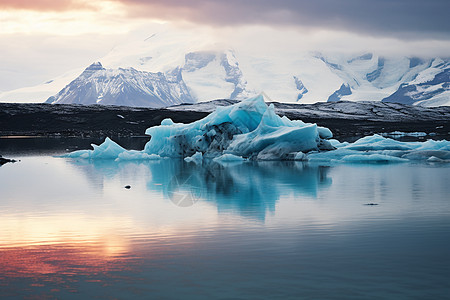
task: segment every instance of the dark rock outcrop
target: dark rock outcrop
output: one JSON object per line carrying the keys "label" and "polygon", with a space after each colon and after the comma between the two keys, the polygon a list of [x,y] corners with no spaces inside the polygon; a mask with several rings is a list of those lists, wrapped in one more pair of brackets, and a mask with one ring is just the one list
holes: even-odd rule
{"label": "dark rock outcrop", "polygon": [[7,163],[13,163],[17,162],[16,160],[12,159],[3,158],[0,154],[0,166],[1,166]]}

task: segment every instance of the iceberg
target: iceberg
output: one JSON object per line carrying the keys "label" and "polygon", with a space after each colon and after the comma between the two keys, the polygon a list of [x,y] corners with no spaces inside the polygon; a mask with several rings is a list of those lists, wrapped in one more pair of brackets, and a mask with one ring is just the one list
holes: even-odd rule
{"label": "iceberg", "polygon": [[145,133],[152,137],[142,151],[130,150],[125,149],[108,138],[100,145],[92,145],[93,150],[81,150],[70,153],[65,156],[92,159],[141,160],[168,158],[181,158],[188,162],[201,164],[204,159],[219,162],[241,162],[251,160],[261,161],[274,160],[297,160],[313,162],[380,163],[395,163],[411,161],[446,162],[450,161],[450,142],[445,140],[440,141],[430,140],[423,142],[402,142],[376,134],[364,137],[352,143],[335,140],[330,129],[296,120],[291,120],[284,116],[280,117],[275,113],[273,104],[267,106],[262,95],[225,107],[217,107],[215,111],[202,119],[188,124],[175,123],[170,119],[162,120],[161,125],[148,128]]}
{"label": "iceberg", "polygon": [[306,160],[313,162],[383,162],[381,163],[392,162],[423,161],[444,162],[450,161],[450,142],[445,140],[439,141],[429,140],[425,142],[402,142],[380,136],[375,134],[375,135],[364,137],[352,143],[341,143],[331,139],[331,144],[338,149],[333,151],[308,153]]}
{"label": "iceberg", "polygon": [[98,159],[118,159],[120,154],[127,152],[127,150],[119,145],[113,141],[108,137],[107,137],[104,142],[100,145],[91,144],[94,150],[80,150],[69,153],[63,156],[68,157],[75,158]]}
{"label": "iceberg", "polygon": [[326,139],[333,137],[331,131],[327,128],[320,127],[315,124],[308,124],[298,120],[294,121],[277,115],[272,104],[267,106],[262,95],[225,107],[219,107],[207,117],[189,124],[174,123],[171,119],[164,119],[160,126],[151,127],[145,132],[152,137],[143,149],[145,153],[158,155],[162,157],[189,157],[200,151],[205,158],[213,158],[228,154],[256,160],[260,157],[269,157],[274,160],[280,160],[289,158],[299,152],[304,152],[335,149]]}
{"label": "iceberg", "polygon": [[116,143],[107,137],[104,142],[100,145],[91,144],[94,150],[80,150],[76,151],[63,155],[63,157],[75,158],[96,159],[113,159],[117,161],[142,160],[156,160],[162,158],[158,155],[145,153],[145,152],[134,150],[127,150]]}

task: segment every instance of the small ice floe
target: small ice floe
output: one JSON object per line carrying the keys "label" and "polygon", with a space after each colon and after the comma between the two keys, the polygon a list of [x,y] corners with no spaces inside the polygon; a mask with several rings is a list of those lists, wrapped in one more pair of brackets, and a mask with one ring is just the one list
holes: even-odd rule
{"label": "small ice floe", "polygon": [[379,134],[385,137],[392,137],[396,138],[405,137],[424,137],[428,134],[424,132],[409,132],[393,131],[395,132],[385,133],[384,133]]}
{"label": "small ice floe", "polygon": [[158,160],[162,158],[158,155],[152,154],[148,154],[141,151],[133,150],[128,150],[118,154],[118,157],[114,160],[118,161],[137,160]]}
{"label": "small ice floe", "polygon": [[231,154],[224,154],[220,156],[213,159],[214,161],[219,162],[242,162],[246,160],[243,157]]}
{"label": "small ice floe", "polygon": [[429,140],[425,142],[402,142],[377,135],[362,138],[354,142],[343,145],[332,144],[337,146],[337,150],[311,153],[307,154],[307,160],[311,162],[349,162],[353,163],[357,162],[364,163],[398,163],[412,161],[427,161],[430,157],[434,156],[444,161],[450,159],[450,142],[445,140],[439,141]]}

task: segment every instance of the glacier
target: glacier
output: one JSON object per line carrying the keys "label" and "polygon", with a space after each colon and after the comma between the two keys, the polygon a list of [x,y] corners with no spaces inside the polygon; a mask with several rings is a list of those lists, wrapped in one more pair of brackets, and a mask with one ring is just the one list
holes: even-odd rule
{"label": "glacier", "polygon": [[415,161],[450,162],[450,142],[445,140],[438,141],[430,140],[423,142],[403,142],[377,135],[367,136],[352,143],[335,140],[330,129],[296,120],[291,120],[285,116],[281,117],[275,113],[274,104],[266,105],[263,95],[257,96],[229,106],[219,107],[203,119],[187,124],[175,123],[170,119],[164,119],[159,126],[148,128],[145,133],[152,137],[142,151],[127,150],[108,138],[100,145],[92,145],[94,150],[80,150],[65,155],[65,157],[94,159],[136,160],[171,158],[180,158],[200,165],[205,159],[223,163],[234,162],[278,160],[294,160],[325,163],[344,162],[368,162],[383,163]]}

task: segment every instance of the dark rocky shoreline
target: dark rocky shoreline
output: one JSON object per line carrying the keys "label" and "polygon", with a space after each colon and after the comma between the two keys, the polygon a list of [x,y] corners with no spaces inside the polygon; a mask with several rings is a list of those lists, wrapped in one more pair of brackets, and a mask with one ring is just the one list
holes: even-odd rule
{"label": "dark rocky shoreline", "polygon": [[176,122],[181,122],[188,123],[199,119],[207,115],[207,113],[201,112],[175,112],[164,109],[136,108],[128,107],[91,105],[87,106],[79,105],[71,105],[61,104],[57,105],[45,104],[22,104],[0,103],[0,136],[25,136],[66,137],[99,138],[107,136],[116,137],[142,136],[147,128],[152,126],[159,125],[164,118],[171,118]]}
{"label": "dark rocky shoreline", "polygon": [[[170,118],[177,123],[189,123],[207,116],[213,105],[229,105],[236,102],[229,100],[217,100],[204,104],[184,105],[172,107],[168,109],[160,109],[91,105],[90,106],[74,105],[22,104],[0,103],[0,137],[4,138],[10,136],[75,137],[100,139],[106,137],[136,137],[143,136],[146,129],[160,124],[163,119]],[[424,132],[432,135],[419,138],[450,139],[450,107],[428,108],[420,108],[396,104],[383,104],[351,103],[338,103],[296,104],[287,104],[275,103],[276,112],[280,115],[285,115],[291,119],[300,119],[309,123],[314,123],[331,129],[336,139],[351,141],[367,135],[396,131],[411,132]]]}

